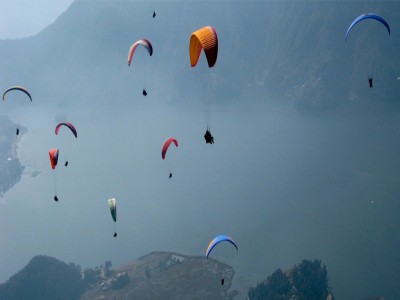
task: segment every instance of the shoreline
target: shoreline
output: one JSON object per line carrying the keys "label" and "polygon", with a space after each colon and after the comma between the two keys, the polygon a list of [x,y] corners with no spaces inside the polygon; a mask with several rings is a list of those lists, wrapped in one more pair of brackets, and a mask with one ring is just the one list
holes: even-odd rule
{"label": "shoreline", "polygon": [[18,143],[20,142],[21,138],[24,133],[23,132],[19,132],[21,133],[12,141],[11,148],[11,157],[14,159],[18,159],[17,151],[18,149]]}

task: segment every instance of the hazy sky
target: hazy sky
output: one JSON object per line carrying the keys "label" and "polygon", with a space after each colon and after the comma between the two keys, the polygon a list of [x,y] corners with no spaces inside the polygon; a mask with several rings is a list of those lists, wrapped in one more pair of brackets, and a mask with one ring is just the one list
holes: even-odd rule
{"label": "hazy sky", "polygon": [[53,22],[59,15],[65,11],[74,0],[38,0],[34,1],[26,0],[0,0],[0,39],[10,39],[21,38],[36,34]]}

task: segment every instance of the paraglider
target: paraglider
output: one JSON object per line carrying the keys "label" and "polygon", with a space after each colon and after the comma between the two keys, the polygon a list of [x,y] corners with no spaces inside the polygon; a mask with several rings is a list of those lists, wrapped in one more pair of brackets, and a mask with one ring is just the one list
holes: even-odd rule
{"label": "paraglider", "polygon": [[[378,15],[373,13],[365,13],[356,18],[350,25],[347,30],[345,36],[345,40],[347,41],[349,33],[353,28],[355,25],[364,20],[370,19],[378,21],[380,23],[385,26],[387,30],[389,35],[390,35],[391,31],[389,25],[386,21],[385,19]],[[370,89],[371,88],[373,88],[373,79],[372,77],[368,77],[368,81]],[[374,50],[368,50],[371,51],[370,57],[374,57],[375,55],[371,52]]]}
{"label": "paraglider", "polygon": [[[133,58],[133,56],[138,46],[141,45],[145,47],[151,57],[153,53],[153,49],[152,45],[149,40],[145,39],[141,39],[139,40],[133,44],[131,46],[128,52],[128,66],[130,66]],[[147,96],[147,93],[146,88],[143,88],[142,94],[144,95],[142,96]],[[144,78],[148,77],[145,75],[147,74],[142,74]],[[144,82],[141,83],[145,86],[146,86],[146,83]],[[147,81],[146,79],[145,79],[142,80]]]}
{"label": "paraglider", "polygon": [[[4,102],[6,100],[6,96],[9,92],[14,91],[20,91],[26,94],[29,98],[32,103],[32,98],[28,90],[25,88],[21,86],[12,86],[9,88],[4,92],[2,97]],[[16,135],[19,135],[19,128],[17,128],[16,131]]]}
{"label": "paraglider", "polygon": [[369,86],[371,89],[373,86],[373,78],[371,77],[368,78]]}
{"label": "paraglider", "polygon": [[114,222],[114,237],[117,237],[117,234],[115,230],[115,224],[117,220],[117,216],[116,199],[114,198],[110,198],[109,200],[108,198],[108,203],[111,215]]}
{"label": "paraglider", "polygon": [[[208,65],[209,69],[215,66],[218,54],[218,39],[216,31],[212,26],[206,26],[194,32],[191,35],[189,45],[189,54],[191,66],[194,67],[196,66],[199,60],[202,50],[204,50]],[[207,121],[207,130],[204,136],[206,143],[212,144],[214,143],[213,138],[210,131],[210,119],[208,116]],[[201,71],[200,74],[202,74],[202,80],[204,85],[203,89],[206,90],[206,82],[210,85],[211,79],[208,73],[208,71],[206,72]]]}
{"label": "paraglider", "polygon": [[153,12],[153,18],[157,17],[156,16],[156,12],[154,10]]}
{"label": "paraglider", "polygon": [[197,65],[201,53],[204,48],[205,55],[208,63],[209,68],[214,67],[216,62],[218,54],[218,39],[217,34],[215,30],[212,26],[206,26],[192,33],[190,38],[189,51],[191,66],[194,67]]}
{"label": "paraglider", "polygon": [[372,19],[377,21],[383,24],[386,28],[390,36],[390,29],[389,25],[383,18],[376,14],[372,13],[365,13],[356,18],[350,25],[347,30],[345,37],[346,41],[350,32],[355,25],[360,22],[367,19]]}
{"label": "paraglider", "polygon": [[[168,138],[164,143],[162,147],[162,151],[161,155],[163,160],[165,160],[167,151],[172,142],[173,143],[174,143],[177,148],[178,146],[178,142],[175,138],[171,137],[172,138]],[[169,177],[170,178],[172,178],[172,172],[170,172]]]}
{"label": "paraglider", "polygon": [[[57,148],[54,148],[49,150],[49,156],[52,169],[55,170],[58,161],[59,151]],[[54,183],[55,195],[53,199],[57,202],[59,201],[57,195],[57,183],[56,176],[54,173]]]}
{"label": "paraglider", "polygon": [[218,235],[212,240],[210,242],[206,250],[206,258],[210,257],[209,256],[209,255],[216,245],[220,243],[225,241],[231,243],[236,249],[238,252],[238,248],[234,240],[230,237],[226,235]]}
{"label": "paraglider", "polygon": [[204,137],[206,141],[206,143],[213,144],[214,142],[214,138],[211,133],[209,129],[210,128],[207,128],[206,133],[205,132]]}
{"label": "paraglider", "polygon": [[133,56],[136,49],[139,45],[143,45],[146,49],[151,57],[153,53],[153,48],[149,40],[145,39],[141,39],[139,40],[133,44],[131,46],[128,52],[128,66],[130,66],[132,61]]}
{"label": "paraglider", "polygon": [[221,285],[224,285],[224,278],[221,278]]}
{"label": "paraglider", "polygon": [[[57,136],[61,127],[67,127],[72,133],[75,137],[77,140],[77,131],[75,127],[72,123],[68,122],[60,122],[55,128],[55,133]],[[64,164],[65,167],[69,166],[68,165],[68,160],[66,160]]]}

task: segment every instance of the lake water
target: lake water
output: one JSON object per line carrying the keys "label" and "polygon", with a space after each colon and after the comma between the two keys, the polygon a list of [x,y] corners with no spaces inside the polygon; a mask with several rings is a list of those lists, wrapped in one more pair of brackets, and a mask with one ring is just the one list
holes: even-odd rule
{"label": "lake water", "polygon": [[[202,109],[187,110],[144,101],[135,105],[113,105],[70,107],[39,107],[19,111],[17,116],[28,129],[18,146],[18,156],[26,168],[20,182],[0,200],[0,258],[0,279],[2,283],[20,269],[35,255],[45,254],[86,267],[96,267],[111,259],[114,266],[135,259],[152,251],[171,251],[191,255],[203,255],[210,239],[222,233],[232,236],[238,244],[238,252],[230,245],[219,245],[211,256],[233,266],[236,271],[235,287],[244,290],[262,280],[278,268],[289,268],[305,259],[321,259],[327,267],[331,288],[337,299],[354,299],[383,294],[387,300],[400,297],[397,287],[400,270],[398,255],[400,249],[399,220],[399,161],[400,140],[397,115],[384,112],[369,113],[348,111],[316,114],[304,114],[293,110],[251,106],[211,110],[211,130],[215,138],[215,145],[205,144],[203,136],[206,129],[205,115]],[[63,115],[77,127],[78,139],[69,139],[67,129],[58,136],[54,134],[55,121]],[[107,202],[110,197],[116,197],[118,204],[117,238],[113,238],[114,228]],[[170,135],[179,140],[179,148],[171,147],[164,162],[161,158],[161,145]],[[60,146],[60,165],[52,172],[49,161],[48,149]],[[68,154],[69,166],[64,168],[64,151]],[[55,189],[60,203],[53,202]],[[31,176],[34,171],[41,172],[36,176]],[[174,177],[168,179],[169,171]]]}

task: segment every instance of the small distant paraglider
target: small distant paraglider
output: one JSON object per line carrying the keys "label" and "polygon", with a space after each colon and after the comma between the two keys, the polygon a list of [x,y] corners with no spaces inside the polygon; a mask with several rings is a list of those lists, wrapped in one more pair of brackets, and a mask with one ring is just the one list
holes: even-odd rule
{"label": "small distant paraglider", "polygon": [[[389,25],[386,21],[385,19],[378,15],[373,13],[366,13],[359,16],[355,19],[353,21],[348,28],[345,35],[345,40],[347,41],[349,34],[355,25],[362,21],[369,19],[375,20],[379,22],[386,27],[387,30],[389,35],[390,35],[391,31]],[[370,89],[371,88],[373,88],[373,79],[372,77],[368,77],[368,81]]]}
{"label": "small distant paraglider", "polygon": [[114,238],[118,236],[117,235],[115,228],[115,224],[117,220],[117,214],[116,199],[114,198],[110,198],[109,200],[108,198],[108,203],[111,215],[114,222],[114,234],[113,236]]}
{"label": "small distant paraglider", "polygon": [[[153,49],[152,45],[149,40],[143,38],[137,41],[133,44],[130,47],[128,53],[128,66],[130,66],[131,65],[134,54],[138,46],[141,45],[145,47],[151,57],[153,53]],[[143,96],[147,96],[147,92],[145,88],[144,87],[142,92]]]}
{"label": "small distant paraglider", "polygon": [[[58,162],[59,151],[58,148],[54,148],[50,150],[49,151],[49,156],[52,169],[55,170],[56,167]],[[54,176],[54,184],[55,192],[54,201],[58,202],[59,200],[57,196],[57,181],[55,173]]]}
{"label": "small distant paraglider", "polygon": [[[178,142],[175,138],[171,137],[164,142],[162,147],[162,151],[161,155],[163,160],[165,160],[167,151],[172,142],[173,143],[174,143],[177,148],[178,146]],[[169,177],[170,178],[172,178],[172,172],[170,172]]]}
{"label": "small distant paraglider", "polygon": [[[236,249],[238,252],[238,248],[235,242],[232,238],[228,236],[223,234],[224,235],[220,235],[216,236],[213,240],[211,240],[206,250],[206,258],[208,259],[209,256],[214,247],[220,243],[225,241],[231,243]],[[220,283],[221,281],[221,285],[224,285],[225,279],[226,278],[222,277]]]}
{"label": "small distant paraglider", "polygon": [[214,138],[211,133],[209,128],[207,128],[206,133],[205,132],[204,137],[206,141],[206,143],[213,144],[214,142]]}
{"label": "small distant paraglider", "polygon": [[[27,89],[21,86],[12,86],[9,88],[4,92],[2,97],[4,102],[6,100],[6,96],[9,92],[14,91],[20,91],[26,94],[29,98],[32,103],[32,99],[31,95]],[[19,131],[20,132],[19,128],[16,128],[16,135],[19,135]]]}
{"label": "small distant paraglider", "polygon": [[152,17],[155,18],[156,17],[156,13],[154,9]]}
{"label": "small distant paraglider", "polygon": [[[200,58],[201,52],[204,50],[208,65],[209,68],[213,68],[216,64],[218,53],[218,39],[216,31],[213,26],[206,26],[193,32],[191,35],[189,43],[189,55],[191,67],[196,67]],[[214,139],[210,131],[210,118],[207,121],[207,130],[204,136],[206,143],[212,144],[214,143]],[[207,82],[211,82],[211,78],[208,71],[206,72],[202,72],[203,79],[202,80],[204,84]]]}

